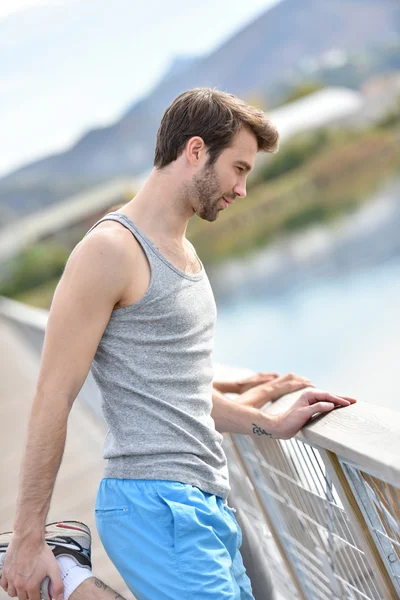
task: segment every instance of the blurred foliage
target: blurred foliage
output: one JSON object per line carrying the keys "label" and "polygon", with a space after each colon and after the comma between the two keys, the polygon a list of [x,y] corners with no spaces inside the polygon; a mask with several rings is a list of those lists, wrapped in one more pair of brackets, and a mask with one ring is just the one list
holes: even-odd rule
{"label": "blurred foliage", "polygon": [[304,81],[294,86],[291,90],[286,97],[285,97],[279,102],[279,106],[282,106],[286,104],[307,96],[310,94],[320,90],[326,86],[322,83],[317,81],[310,80],[308,81]]}
{"label": "blurred foliage", "polygon": [[10,268],[10,274],[7,278],[7,280],[0,283],[0,295],[15,297],[28,289],[33,289],[55,278],[59,278],[62,274],[70,252],[66,247],[62,246],[55,241],[51,240],[39,243],[25,249],[13,259]]}
{"label": "blurred foliage", "polygon": [[55,290],[59,281],[59,276],[47,282],[25,291],[14,296],[15,300],[22,302],[34,307],[48,309],[51,305]]}
{"label": "blurred foliage", "polygon": [[246,103],[251,105],[261,110],[266,111],[269,109],[265,96],[260,93],[258,93],[254,92],[243,97],[243,99]]}
{"label": "blurred foliage", "polygon": [[377,126],[383,128],[391,128],[400,124],[400,95],[394,104],[393,108],[389,110],[385,116],[380,120]]}
{"label": "blurred foliage", "polygon": [[296,168],[308,161],[330,143],[332,139],[327,130],[322,129],[316,132],[304,134],[296,136],[282,146],[278,153],[268,158],[267,164],[254,176],[252,185],[272,179]]}

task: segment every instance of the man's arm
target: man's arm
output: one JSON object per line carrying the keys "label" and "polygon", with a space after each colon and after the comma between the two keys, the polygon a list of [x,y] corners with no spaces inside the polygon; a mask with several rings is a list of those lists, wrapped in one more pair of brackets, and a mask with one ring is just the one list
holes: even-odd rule
{"label": "man's arm", "polygon": [[236,396],[231,400],[237,403],[261,409],[267,402],[273,402],[285,395],[308,387],[315,388],[314,384],[308,379],[290,373],[285,375],[277,377],[272,381],[254,386],[243,393]]}
{"label": "man's arm", "polygon": [[266,433],[267,437],[277,437],[277,417],[273,415],[268,415],[253,407],[243,405],[233,402],[216,389],[213,389],[212,399],[213,401],[213,407],[211,415],[214,420],[216,429],[222,433],[229,433],[252,434],[255,427],[261,427]]}
{"label": "man's arm", "polygon": [[241,394],[258,385],[265,384],[272,381],[278,377],[278,373],[274,372],[268,373],[264,372],[260,372],[243,379],[235,380],[213,380],[213,387],[222,393],[232,393]]}
{"label": "man's arm", "polygon": [[[54,564],[43,540],[44,527],[56,478],[64,451],[68,416],[74,401],[86,378],[98,345],[115,305],[122,297],[132,273],[132,265],[122,244],[119,232],[101,229],[92,231],[72,252],[54,296],[49,316],[38,381],[29,422],[26,447],[22,467],[13,538],[6,556],[2,584],[6,578],[9,589],[31,590],[30,598],[38,598],[40,583],[51,570],[54,575]],[[30,573],[29,581],[20,575]]]}
{"label": "man's arm", "polygon": [[222,433],[237,433],[286,439],[293,437],[306,423],[310,418],[319,413],[326,413],[337,407],[344,407],[354,403],[355,399],[345,396],[339,396],[323,391],[314,389],[302,393],[298,399],[289,410],[277,415],[270,415],[256,408],[237,403],[227,399],[217,390],[213,389],[212,399],[213,403],[212,416],[214,420],[216,429]]}

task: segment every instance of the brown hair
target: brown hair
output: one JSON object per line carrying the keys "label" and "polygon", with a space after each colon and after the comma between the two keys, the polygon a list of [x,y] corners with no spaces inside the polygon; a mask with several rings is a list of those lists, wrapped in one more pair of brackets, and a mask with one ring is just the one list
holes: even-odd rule
{"label": "brown hair", "polygon": [[278,132],[262,111],[245,103],[234,95],[210,88],[194,88],[179,95],[165,111],[157,135],[154,162],[154,166],[161,169],[178,158],[188,141],[192,136],[200,136],[208,147],[209,155],[208,164],[212,165],[224,149],[230,146],[234,136],[242,127],[246,127],[256,135],[259,151],[274,152],[278,145]]}

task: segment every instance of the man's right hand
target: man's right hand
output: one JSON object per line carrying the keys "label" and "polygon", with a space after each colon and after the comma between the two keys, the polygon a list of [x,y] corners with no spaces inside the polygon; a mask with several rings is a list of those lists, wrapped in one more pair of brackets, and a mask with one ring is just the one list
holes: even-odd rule
{"label": "man's right hand", "polygon": [[47,576],[51,580],[53,591],[53,596],[59,600],[63,600],[63,594],[64,588],[58,564],[53,552],[43,539],[37,540],[28,539],[24,537],[19,537],[14,534],[11,541],[5,557],[3,572],[0,583],[1,587],[7,592],[10,597],[14,597],[18,596],[19,600],[41,600],[40,589],[41,584]]}

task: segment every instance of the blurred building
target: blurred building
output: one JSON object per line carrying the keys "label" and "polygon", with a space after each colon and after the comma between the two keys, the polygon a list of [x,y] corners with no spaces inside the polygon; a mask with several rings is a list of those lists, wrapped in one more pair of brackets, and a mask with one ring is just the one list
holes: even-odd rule
{"label": "blurred building", "polygon": [[345,88],[333,87],[320,90],[274,110],[269,115],[270,119],[276,126],[279,132],[281,142],[300,132],[313,130],[333,124],[346,124],[359,122],[360,118],[364,111],[366,104],[366,100],[361,93]]}
{"label": "blurred building", "polygon": [[56,203],[27,217],[14,222],[0,231],[0,264],[19,252],[27,245],[55,237],[69,236],[76,228],[87,230],[114,205],[128,202],[134,194],[138,184],[132,179],[118,179],[92,189],[91,190]]}

